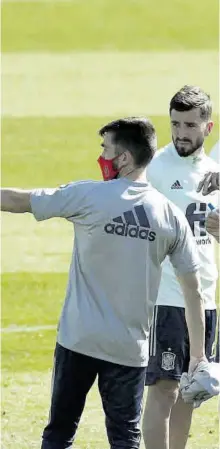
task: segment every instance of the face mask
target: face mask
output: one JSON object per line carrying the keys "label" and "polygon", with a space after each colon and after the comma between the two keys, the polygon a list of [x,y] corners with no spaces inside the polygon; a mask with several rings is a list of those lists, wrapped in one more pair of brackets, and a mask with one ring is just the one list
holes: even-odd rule
{"label": "face mask", "polygon": [[113,163],[119,156],[114,157],[116,158],[110,159],[108,160],[101,156],[100,156],[97,161],[99,164],[102,174],[104,181],[106,181],[114,179],[118,175],[119,171],[118,169],[114,169],[113,164]]}

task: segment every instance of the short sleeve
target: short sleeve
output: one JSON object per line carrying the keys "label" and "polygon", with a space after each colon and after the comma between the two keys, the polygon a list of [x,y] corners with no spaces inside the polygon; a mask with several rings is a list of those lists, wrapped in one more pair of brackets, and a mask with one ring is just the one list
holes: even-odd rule
{"label": "short sleeve", "polygon": [[86,213],[88,213],[88,209],[86,203],[86,199],[91,191],[94,184],[92,181],[83,181],[79,182],[75,182],[56,188],[37,189],[31,192],[31,204],[32,212],[37,221],[41,221],[55,217],[62,217],[67,219],[80,216],[84,214],[86,208]]}
{"label": "short sleeve", "polygon": [[200,266],[199,258],[195,241],[193,237],[192,232],[184,214],[179,215],[181,216],[175,216],[176,230],[175,228],[176,234],[175,240],[173,244],[170,248],[169,254],[170,260],[176,273],[177,274],[181,275],[191,272],[197,271]]}

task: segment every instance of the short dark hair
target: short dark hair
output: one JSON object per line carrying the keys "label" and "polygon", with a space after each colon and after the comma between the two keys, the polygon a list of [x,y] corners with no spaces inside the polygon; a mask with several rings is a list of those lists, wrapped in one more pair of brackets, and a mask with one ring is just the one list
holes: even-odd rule
{"label": "short dark hair", "polygon": [[157,141],[155,128],[149,119],[144,117],[129,117],[116,120],[110,122],[104,126],[98,131],[101,136],[108,132],[113,132],[113,140],[117,146],[117,143],[130,152],[133,157],[135,165],[138,167],[146,166],[152,159],[157,148]]}
{"label": "short dark hair", "polygon": [[169,112],[171,113],[172,109],[182,112],[183,111],[188,111],[194,108],[200,108],[200,115],[204,120],[208,120],[211,118],[212,110],[212,103],[209,95],[205,92],[198,86],[186,85],[180,89],[173,97],[170,102]]}

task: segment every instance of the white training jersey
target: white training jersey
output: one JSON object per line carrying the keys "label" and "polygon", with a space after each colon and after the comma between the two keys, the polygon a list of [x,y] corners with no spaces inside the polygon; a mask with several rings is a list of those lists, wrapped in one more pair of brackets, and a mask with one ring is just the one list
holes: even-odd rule
{"label": "white training jersey", "polygon": [[161,264],[167,254],[179,275],[199,269],[196,249],[188,223],[181,211],[148,183],[136,183],[123,178],[106,182],[87,181],[77,182],[55,189],[40,189],[33,192],[31,196],[32,212],[37,220],[44,220],[54,217],[63,217],[74,224],[74,246],[65,301],[59,323],[58,343],[68,349],[93,357],[128,366],[146,366],[148,359],[148,334],[161,277]]}
{"label": "white training jersey", "polygon": [[210,151],[209,156],[210,157],[219,164],[220,164],[220,141],[218,141]]}
{"label": "white training jersey", "polygon": [[[207,171],[219,171],[220,168],[218,164],[207,156],[203,150],[198,156],[180,157],[172,142],[162,149],[157,151],[153,159],[147,169],[147,178],[152,184],[156,188],[183,211],[190,225],[197,247],[200,260],[200,274],[206,309],[216,309],[215,298],[216,282],[218,274],[215,259],[215,239],[205,230],[205,220],[210,210],[208,204],[210,203],[216,208],[219,202],[219,192],[214,192],[204,197],[201,192],[196,192],[199,183]],[[157,305],[166,305],[180,307],[185,307],[183,294],[174,272],[173,267],[167,259],[163,263],[162,277],[157,300]]]}

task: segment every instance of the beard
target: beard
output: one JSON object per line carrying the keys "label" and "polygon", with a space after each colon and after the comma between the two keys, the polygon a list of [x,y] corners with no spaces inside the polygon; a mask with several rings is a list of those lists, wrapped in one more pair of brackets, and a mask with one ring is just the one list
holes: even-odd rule
{"label": "beard", "polygon": [[177,152],[180,157],[187,157],[191,155],[196,151],[203,146],[204,141],[204,137],[198,137],[194,145],[190,139],[183,139],[181,140],[177,138],[175,141],[173,137],[172,136],[173,143]]}

